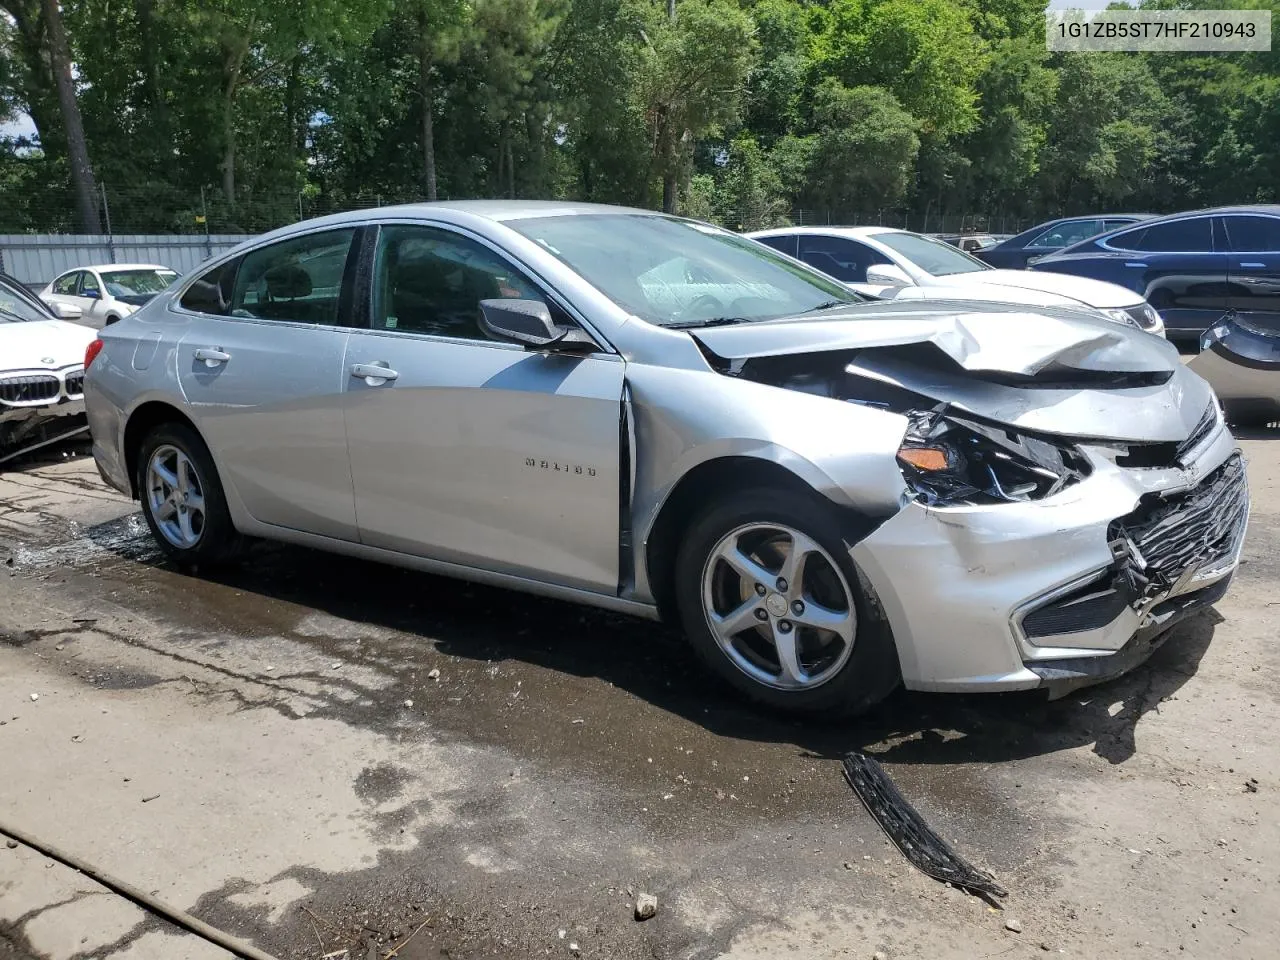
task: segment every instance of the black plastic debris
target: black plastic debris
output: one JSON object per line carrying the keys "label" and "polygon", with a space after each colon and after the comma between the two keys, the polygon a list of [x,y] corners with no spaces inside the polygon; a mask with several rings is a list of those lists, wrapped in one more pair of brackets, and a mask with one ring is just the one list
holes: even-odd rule
{"label": "black plastic debris", "polygon": [[915,867],[932,878],[975,893],[1000,898],[1009,895],[990,874],[971,865],[956,853],[925,821],[902,795],[877,761],[863,753],[851,752],[844,758],[843,767],[846,778],[868,811],[903,854]]}

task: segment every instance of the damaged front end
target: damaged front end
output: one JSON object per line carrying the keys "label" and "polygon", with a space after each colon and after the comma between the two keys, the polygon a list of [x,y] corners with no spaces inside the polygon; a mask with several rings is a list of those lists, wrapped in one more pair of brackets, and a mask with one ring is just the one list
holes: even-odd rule
{"label": "damaged front end", "polygon": [[986,424],[950,413],[944,403],[932,409],[908,411],[909,424],[897,459],[910,489],[927,505],[975,504],[1030,501],[1051,497],[1089,474],[1089,461],[1073,446]]}
{"label": "damaged front end", "polygon": [[998,337],[985,318],[964,318],[921,337],[873,327],[874,336],[852,344],[860,324],[848,323],[845,332],[826,325],[809,335],[819,349],[799,352],[776,331],[752,343],[747,330],[703,337],[712,365],[724,375],[884,411],[902,425],[895,465],[903,483],[900,509],[850,548],[853,559],[873,589],[892,628],[905,684],[909,689],[964,692],[1042,688],[1053,696],[1121,674],[1143,662],[1175,622],[1223,596],[1240,557],[1250,505],[1243,462],[1208,385],[1181,364],[1166,343],[1147,337],[1130,341],[1122,331],[1082,329],[1074,340],[1067,326]]}
{"label": "damaged front end", "polygon": [[0,465],[46,446],[88,433],[83,401],[83,369],[76,367],[68,370],[29,372],[0,376]]}

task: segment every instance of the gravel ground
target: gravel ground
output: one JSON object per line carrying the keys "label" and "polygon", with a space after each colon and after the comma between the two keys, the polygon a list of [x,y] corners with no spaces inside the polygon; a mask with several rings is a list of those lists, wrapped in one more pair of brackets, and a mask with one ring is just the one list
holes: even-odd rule
{"label": "gravel ground", "polygon": [[[62,450],[0,472],[0,822],[31,832],[282,958],[383,957],[400,943],[399,958],[575,956],[610,958],[918,957],[939,960],[986,957],[1273,957],[1280,928],[1277,742],[1276,578],[1280,433],[1243,438],[1255,501],[1245,565],[1219,606],[1183,624],[1151,662],[1124,679],[1050,703],[1035,694],[978,697],[900,694],[858,723],[796,723],[758,714],[720,690],[698,669],[678,636],[653,625],[564,604],[264,543],[236,570],[188,578],[166,565],[152,547],[133,505],[105,489],[80,451]],[[0,848],[0,958],[227,956],[28,850]],[[842,781],[838,758],[852,747],[876,752],[905,795],[968,858],[992,870],[1011,893],[1001,910],[921,876],[889,844]],[[641,890],[659,897],[657,917],[637,923],[631,906]]]}

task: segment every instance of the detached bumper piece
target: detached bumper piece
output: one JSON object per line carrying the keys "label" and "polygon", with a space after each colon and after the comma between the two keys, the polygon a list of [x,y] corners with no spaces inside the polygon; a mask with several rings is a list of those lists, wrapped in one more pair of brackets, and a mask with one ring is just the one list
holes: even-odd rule
{"label": "detached bumper piece", "polygon": [[1008,895],[990,874],[971,865],[957,854],[923,819],[901,794],[878,762],[863,753],[851,752],[842,760],[846,778],[868,811],[912,865],[934,879],[989,897],[1002,898]]}

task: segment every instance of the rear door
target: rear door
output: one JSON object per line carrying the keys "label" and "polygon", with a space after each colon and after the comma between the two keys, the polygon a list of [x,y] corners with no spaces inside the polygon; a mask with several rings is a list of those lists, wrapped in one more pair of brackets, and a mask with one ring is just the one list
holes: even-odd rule
{"label": "rear door", "polygon": [[1105,240],[1104,247],[1122,253],[1123,284],[1139,292],[1162,314],[1168,334],[1186,336],[1201,333],[1228,310],[1228,255],[1225,251],[1225,238],[1211,216],[1192,216],[1147,226],[1141,225]]}
{"label": "rear door", "polygon": [[251,516],[262,523],[353,541],[358,539],[342,408],[346,380],[343,366],[351,316],[351,279],[362,233],[353,228],[308,233],[256,249],[206,274],[184,293],[179,308],[190,315],[178,349],[178,375],[192,417],[212,450],[224,482],[233,486]]}
{"label": "rear door", "polygon": [[1230,283],[1229,306],[1243,313],[1266,315],[1271,323],[1280,322],[1280,218],[1266,215],[1227,214],[1220,218],[1230,249],[1229,279]]}
{"label": "rear door", "polygon": [[443,226],[388,224],[381,228],[371,282],[371,329],[353,332],[345,359],[347,432],[361,541],[372,546],[597,591],[616,592],[619,578],[620,444],[624,367],[621,357],[606,351],[583,356],[530,351],[486,338],[478,325],[480,300],[490,298],[541,299],[561,324],[575,322],[557,299],[487,242]]}

